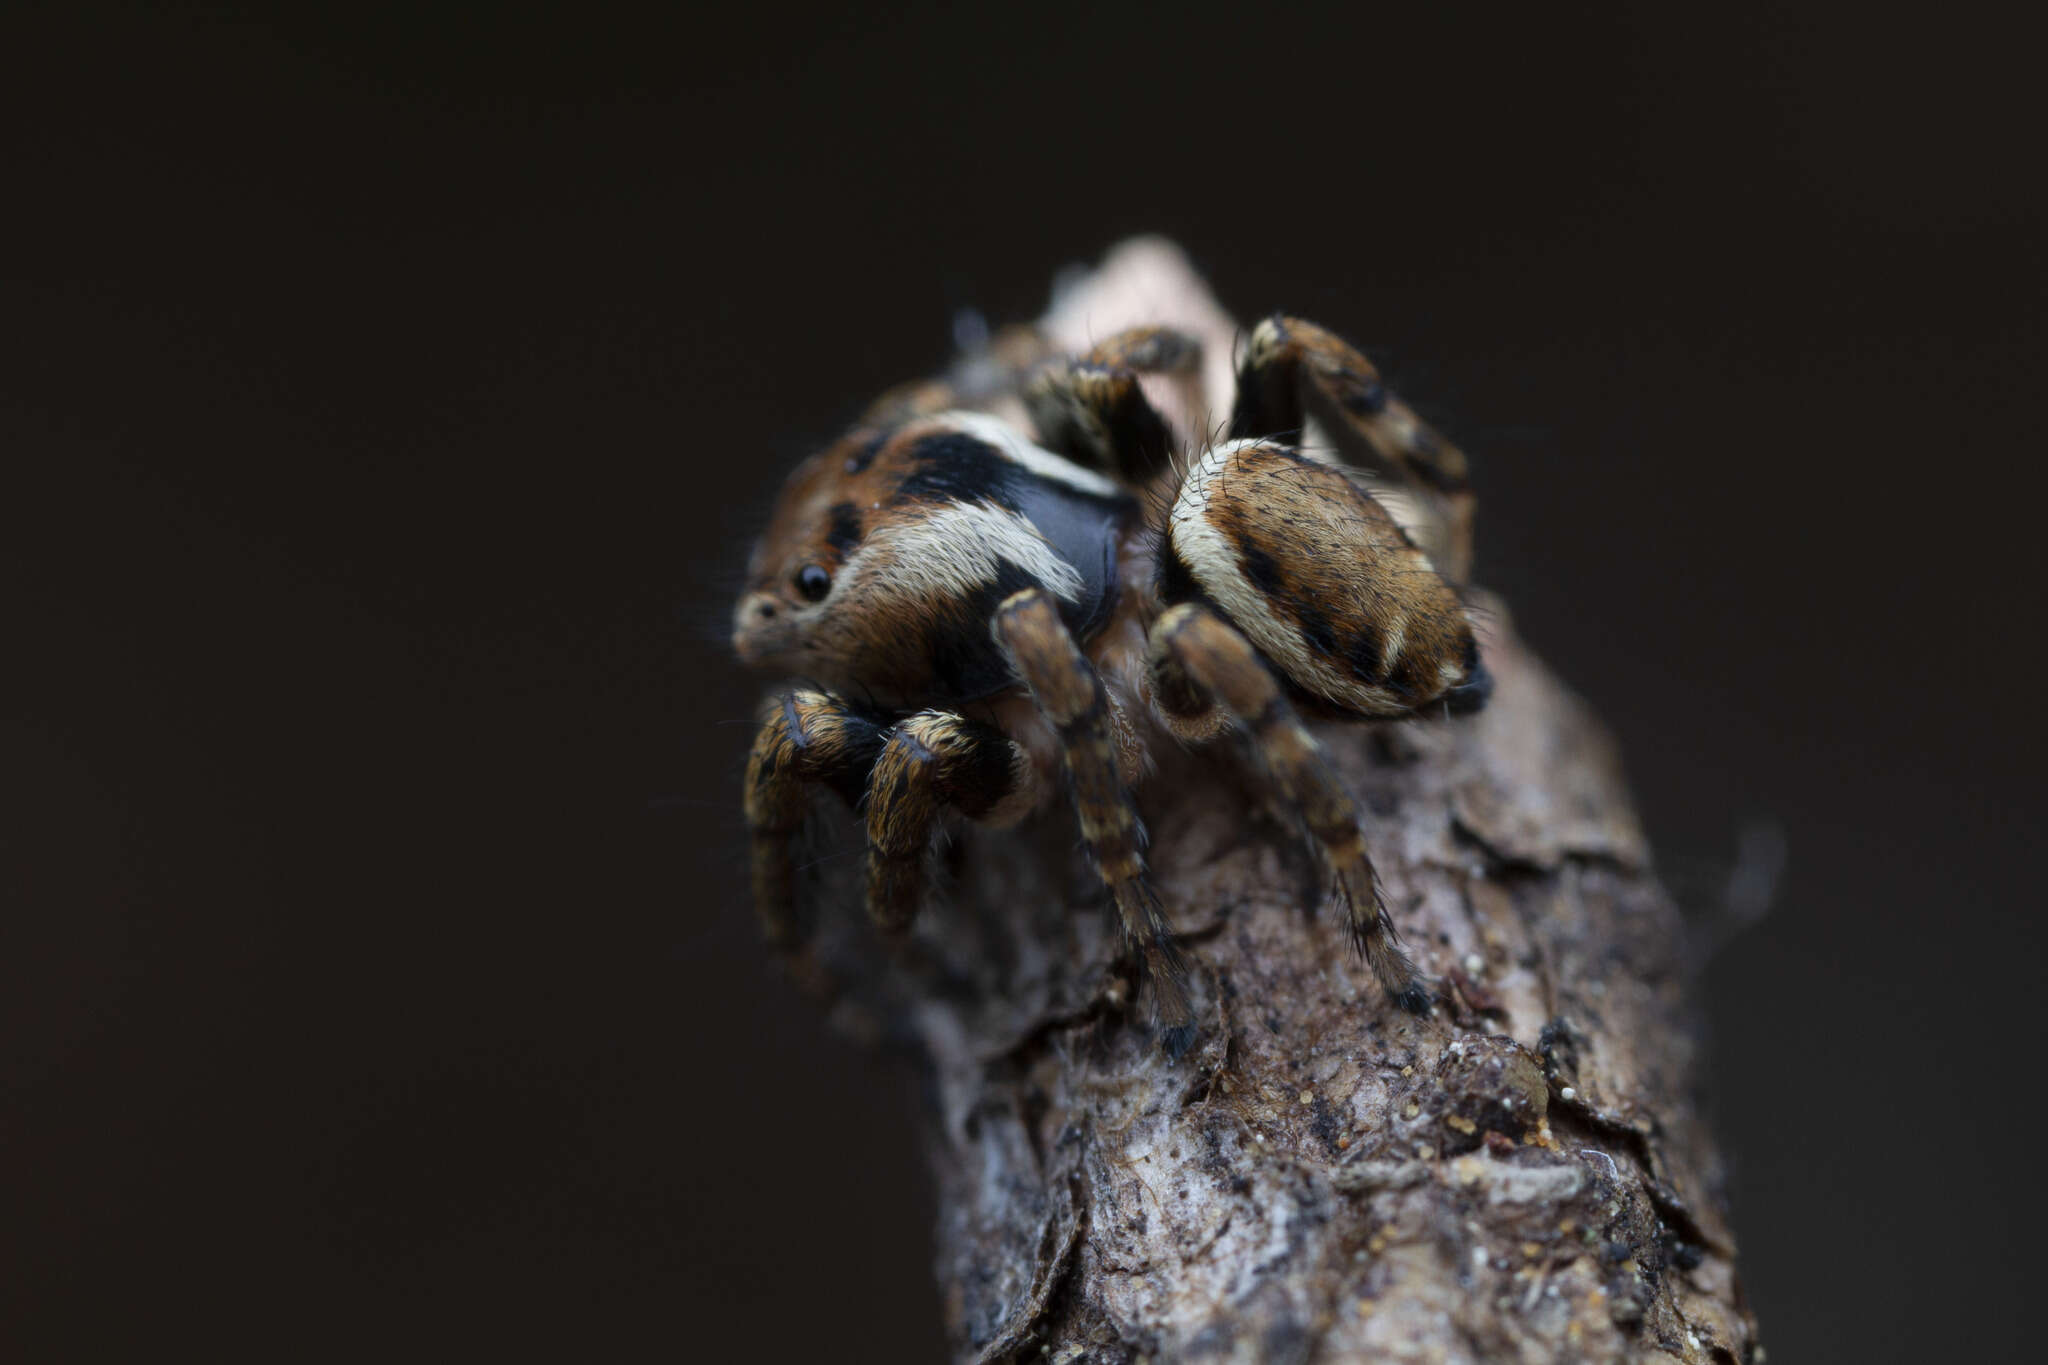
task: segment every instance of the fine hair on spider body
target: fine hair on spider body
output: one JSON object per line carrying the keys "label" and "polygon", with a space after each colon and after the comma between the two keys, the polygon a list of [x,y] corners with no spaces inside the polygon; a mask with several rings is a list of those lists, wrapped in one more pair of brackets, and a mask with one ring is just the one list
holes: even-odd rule
{"label": "fine hair on spider body", "polygon": [[[733,621],[733,648],[744,663],[808,682],[777,693],[765,708],[744,781],[755,904],[771,944],[798,953],[793,852],[815,785],[831,788],[860,812],[867,840],[867,912],[884,935],[904,934],[928,893],[926,852],[950,815],[1001,828],[1065,792],[1133,957],[1144,969],[1163,1046],[1178,1057],[1196,1036],[1185,965],[1146,869],[1144,836],[1132,795],[1153,744],[1242,734],[1326,861],[1354,945],[1391,1001],[1418,1014],[1432,1004],[1385,907],[1355,803],[1304,722],[1456,717],[1481,709],[1492,690],[1460,587],[1470,567],[1473,504],[1463,455],[1413,414],[1351,345],[1316,324],[1276,314],[1252,330],[1235,371],[1233,396],[1205,393],[1203,341],[1170,326],[1130,328],[1069,356],[1029,329],[1005,329],[996,360],[885,394],[846,435],[793,470],[754,549]],[[1191,433],[1154,402],[1162,392],[1188,395],[1188,412],[1228,401],[1221,430]]]}

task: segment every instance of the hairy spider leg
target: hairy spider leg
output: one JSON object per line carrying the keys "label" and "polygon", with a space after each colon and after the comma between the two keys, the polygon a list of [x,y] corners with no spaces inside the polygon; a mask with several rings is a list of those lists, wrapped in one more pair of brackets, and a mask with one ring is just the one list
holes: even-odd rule
{"label": "hairy spider leg", "polygon": [[1471,570],[1474,503],[1465,456],[1387,389],[1374,366],[1335,333],[1302,319],[1275,314],[1254,328],[1240,364],[1236,397],[1229,428],[1231,438],[1293,436],[1305,447],[1311,444],[1306,429],[1312,420],[1322,423],[1337,454],[1346,462],[1372,472],[1393,475],[1427,499],[1441,528],[1441,544],[1428,546],[1451,582],[1465,583]]}
{"label": "hairy spider leg", "polygon": [[1286,800],[1298,811],[1329,861],[1356,948],[1390,998],[1412,1013],[1426,1014],[1430,1002],[1384,908],[1354,802],[1249,641],[1217,614],[1193,602],[1166,611],[1153,628],[1151,653],[1155,691],[1189,706],[1193,697],[1207,694],[1243,726]]}
{"label": "hairy spider leg", "polygon": [[949,805],[969,818],[993,824],[1005,823],[1030,807],[1035,778],[1026,750],[996,729],[945,710],[926,710],[905,719],[890,734],[869,776],[865,819],[868,841],[867,909],[882,932],[897,936],[909,926],[922,902],[926,886],[925,861],[939,817]]}
{"label": "hairy spider leg", "polygon": [[1168,326],[1148,325],[1125,329],[1095,344],[1079,358],[1083,363],[1144,373],[1168,374],[1185,377],[1199,374],[1203,351],[1202,342],[1192,334]]}
{"label": "hairy spider leg", "polygon": [[831,787],[851,804],[857,803],[887,736],[887,726],[878,718],[827,692],[793,688],[774,697],[753,744],[745,777],[744,812],[750,831],[754,901],[767,940],[778,950],[788,952],[796,947],[794,840],[808,814],[810,786],[821,784]]}
{"label": "hairy spider leg", "polygon": [[1108,472],[1137,487],[1147,485],[1170,468],[1175,447],[1172,431],[1144,395],[1138,375],[1155,373],[1189,381],[1198,375],[1203,349],[1198,339],[1186,333],[1163,327],[1143,327],[1121,332],[1101,342],[1069,365],[1048,370],[1032,382],[1025,392],[1025,404],[1043,445],[1084,466]]}
{"label": "hairy spider leg", "polygon": [[1142,961],[1153,986],[1157,1019],[1168,1054],[1179,1057],[1193,1041],[1194,1025],[1186,987],[1186,968],[1145,872],[1143,831],[1131,796],[1119,774],[1109,724],[1107,696],[1100,679],[1060,619],[1052,599],[1040,589],[1028,589],[1003,600],[992,627],[1043,714],[1056,730],[1082,836],[1097,870],[1119,912],[1127,943]]}

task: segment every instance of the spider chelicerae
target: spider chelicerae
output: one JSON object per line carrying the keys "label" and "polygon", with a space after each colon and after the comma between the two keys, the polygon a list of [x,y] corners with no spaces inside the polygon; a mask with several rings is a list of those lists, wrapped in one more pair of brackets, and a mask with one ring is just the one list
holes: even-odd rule
{"label": "spider chelicerae", "polygon": [[753,553],[732,639],[742,661],[807,681],[775,695],[753,746],[744,789],[756,906],[773,944],[796,949],[794,840],[806,819],[813,785],[831,787],[860,811],[867,837],[866,908],[884,933],[902,935],[927,894],[927,852],[947,811],[997,827],[1022,819],[1065,783],[1088,851],[1149,980],[1165,1047],[1178,1056],[1195,1036],[1184,964],[1148,879],[1133,793],[1155,742],[1199,743],[1239,729],[1325,856],[1355,945],[1391,999],[1419,1014],[1431,1003],[1385,911],[1354,803],[1303,721],[1455,716],[1479,709],[1492,689],[1458,585],[1469,570],[1472,501],[1463,456],[1385,388],[1372,364],[1327,329],[1278,314],[1257,325],[1243,346],[1222,432],[1207,430],[1203,339],[1173,326],[1136,327],[1064,356],[1026,328],[998,339],[1003,364],[892,392],[846,435],[792,472]]}

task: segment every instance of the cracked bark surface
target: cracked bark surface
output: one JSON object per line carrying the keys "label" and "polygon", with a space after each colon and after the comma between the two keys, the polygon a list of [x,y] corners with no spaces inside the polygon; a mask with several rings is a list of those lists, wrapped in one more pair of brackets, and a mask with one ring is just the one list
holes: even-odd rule
{"label": "cracked bark surface", "polygon": [[[1482,644],[1498,690],[1483,713],[1461,721],[1316,728],[1366,812],[1367,832],[1399,930],[1440,997],[1427,1019],[1402,1014],[1381,997],[1324,900],[1324,877],[1300,832],[1270,815],[1251,761],[1227,745],[1191,754],[1160,745],[1161,772],[1140,790],[1156,883],[1193,962],[1202,1038],[1178,1063],[1156,1048],[1098,883],[1076,849],[1071,811],[1058,802],[1018,831],[960,830],[947,856],[946,902],[927,909],[907,951],[886,953],[853,912],[821,915],[815,960],[842,992],[836,1022],[916,1056],[930,1079],[929,1145],[939,1193],[937,1271],[956,1358],[979,1361],[1760,1361],[1742,1296],[1714,1145],[1696,1107],[1697,1023],[1687,1002],[1680,915],[1655,878],[1612,743],[1594,716],[1518,641],[1504,603],[1490,597]],[[1154,273],[1134,289],[1128,247],[1045,324],[1054,334],[1214,310],[1191,276]],[[831,858],[815,870],[820,905],[857,906],[858,858]]]}

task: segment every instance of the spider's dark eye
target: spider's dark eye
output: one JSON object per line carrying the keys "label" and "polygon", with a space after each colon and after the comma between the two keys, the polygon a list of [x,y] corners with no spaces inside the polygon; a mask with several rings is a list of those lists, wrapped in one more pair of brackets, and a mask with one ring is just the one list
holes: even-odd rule
{"label": "spider's dark eye", "polygon": [[828,592],[831,582],[830,574],[819,565],[807,565],[798,571],[795,580],[796,588],[807,600],[815,602],[822,599]]}

